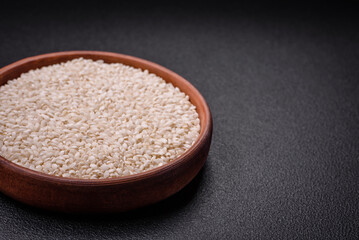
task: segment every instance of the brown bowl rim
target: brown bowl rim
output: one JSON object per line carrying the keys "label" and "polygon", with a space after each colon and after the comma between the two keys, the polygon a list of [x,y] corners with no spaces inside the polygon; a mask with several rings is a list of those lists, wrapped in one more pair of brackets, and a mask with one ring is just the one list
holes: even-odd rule
{"label": "brown bowl rim", "polygon": [[[203,108],[203,114],[207,117],[202,117],[207,121],[201,122],[200,135],[192,146],[181,155],[167,164],[147,171],[126,176],[102,179],[93,179],[71,178],[56,176],[36,171],[16,164],[5,158],[0,155],[0,162],[2,162],[14,171],[24,176],[37,179],[42,181],[53,182],[69,185],[90,185],[94,186],[107,185],[114,185],[124,183],[134,182],[144,180],[162,174],[175,168],[182,163],[190,159],[193,154],[204,146],[208,137],[210,137],[212,129],[212,118],[210,110],[204,98],[198,90],[187,80],[171,70],[151,61],[129,55],[111,52],[101,51],[65,51],[42,54],[22,59],[8,65],[0,69],[0,76],[8,71],[31,62],[53,57],[70,57],[75,56],[74,58],[89,55],[97,56],[99,59],[104,56],[118,58],[120,63],[124,60],[138,63],[144,66],[149,66],[167,74],[172,75],[176,82],[181,82],[188,87],[199,100]],[[48,66],[46,64],[40,67]]]}

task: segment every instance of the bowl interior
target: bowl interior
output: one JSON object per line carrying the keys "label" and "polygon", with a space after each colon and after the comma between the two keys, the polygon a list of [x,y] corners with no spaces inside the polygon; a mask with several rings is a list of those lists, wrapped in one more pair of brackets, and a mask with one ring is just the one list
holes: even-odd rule
{"label": "bowl interior", "polygon": [[[127,176],[107,179],[98,179],[94,180],[88,179],[75,179],[78,181],[96,181],[118,179],[118,178],[125,179],[152,173],[165,169],[172,165],[176,164],[185,157],[191,154],[204,140],[205,136],[209,135],[211,130],[211,117],[209,109],[204,99],[197,89],[192,86],[189,82],[177,74],[159,65],[146,60],[126,55],[108,52],[88,51],[72,51],[68,52],[62,52],[46,54],[27,58],[14,63],[0,69],[0,85],[4,85],[8,81],[19,77],[23,73],[27,72],[32,69],[40,68],[44,66],[48,66],[81,57],[94,60],[102,60],[107,63],[121,63],[145,70],[146,69],[151,73],[153,73],[163,78],[167,82],[171,83],[189,96],[190,100],[196,107],[200,121],[200,134],[195,143],[184,153],[181,156],[167,164],[142,173],[139,173]],[[35,174],[60,179],[66,179],[66,178],[54,176],[28,169],[12,163],[4,158],[0,156],[0,161],[5,161],[12,165],[12,167]]]}

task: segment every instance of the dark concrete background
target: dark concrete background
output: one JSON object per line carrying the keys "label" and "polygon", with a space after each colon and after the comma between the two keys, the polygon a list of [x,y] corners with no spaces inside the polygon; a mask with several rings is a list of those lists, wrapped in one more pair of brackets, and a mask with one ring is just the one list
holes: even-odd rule
{"label": "dark concrete background", "polygon": [[348,1],[328,4],[310,3],[291,5],[241,2],[234,6],[223,3],[181,3],[174,6],[170,3],[144,2],[117,3],[102,1],[74,3],[67,1],[42,3],[37,0],[24,3],[4,4],[0,11],[0,66],[4,66],[22,58],[48,52],[68,50],[102,50],[128,54],[154,61],[182,75],[197,87],[206,99],[213,113],[214,125],[213,141],[208,160],[204,168],[192,183],[178,194],[158,204],[127,213],[102,216],[76,216],[52,213],[28,207],[0,194],[0,239],[254,239],[359,239],[359,17],[356,4]]}

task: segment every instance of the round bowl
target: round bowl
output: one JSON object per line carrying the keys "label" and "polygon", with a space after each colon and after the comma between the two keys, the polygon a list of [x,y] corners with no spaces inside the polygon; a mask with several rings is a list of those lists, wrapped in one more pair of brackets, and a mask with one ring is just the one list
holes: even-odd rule
{"label": "round bowl", "polygon": [[14,199],[29,205],[50,210],[66,212],[118,212],[130,210],[160,201],[176,193],[189,183],[197,174],[204,164],[208,154],[212,135],[212,118],[208,105],[196,88],[183,78],[175,73],[159,65],[146,60],[122,54],[94,51],[70,51],[45,54],[27,58],[14,63],[0,69],[0,85],[4,85],[9,80],[15,79],[25,72],[34,69],[62,62],[81,57],[96,60],[102,59],[107,63],[121,63],[146,70],[161,77],[167,82],[171,83],[189,96],[191,101],[196,107],[199,115],[201,127],[200,134],[195,143],[182,155],[169,163],[157,168],[137,174],[121,177],[95,180],[58,177],[35,171],[19,166],[0,156],[0,191]]}

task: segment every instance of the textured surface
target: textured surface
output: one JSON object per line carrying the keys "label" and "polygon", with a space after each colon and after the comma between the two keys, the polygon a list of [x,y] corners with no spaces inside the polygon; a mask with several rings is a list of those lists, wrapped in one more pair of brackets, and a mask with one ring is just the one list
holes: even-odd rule
{"label": "textured surface", "polygon": [[104,6],[95,1],[87,5],[84,12],[69,3],[42,7],[37,4],[18,5],[4,10],[0,17],[0,67],[25,57],[48,52],[68,50],[100,50],[118,52],[149,59],[173,70],[186,78],[200,90],[211,107],[214,121],[214,134],[209,158],[204,168],[192,183],[178,194],[156,205],[124,214],[104,216],[73,216],[45,212],[22,205],[0,193],[0,239],[111,239],[127,238],[146,239],[152,238],[199,239],[241,238],[250,239],[359,239],[359,39],[357,6],[295,6],[288,7],[247,5],[234,7],[196,6],[162,7],[144,4]]}

